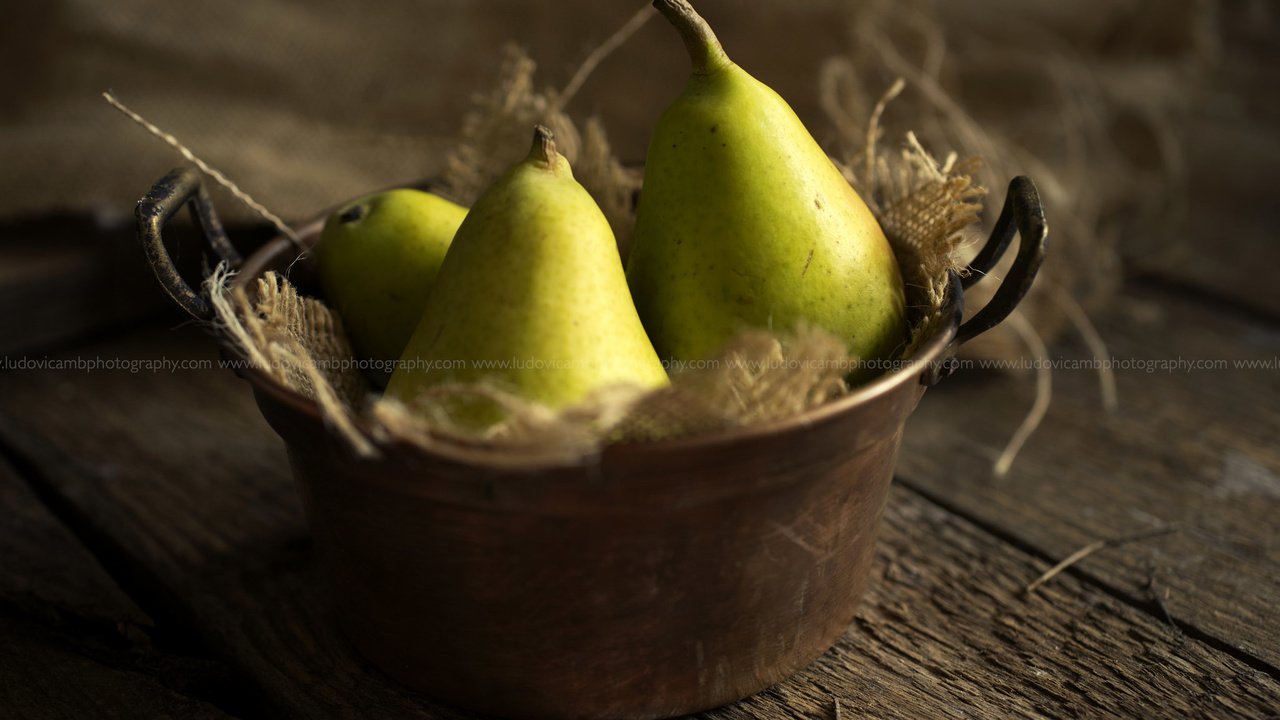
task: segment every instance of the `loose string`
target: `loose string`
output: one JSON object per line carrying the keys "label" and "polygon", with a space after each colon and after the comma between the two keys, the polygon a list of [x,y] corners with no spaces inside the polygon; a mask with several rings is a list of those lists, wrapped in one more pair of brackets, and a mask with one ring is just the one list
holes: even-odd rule
{"label": "loose string", "polygon": [[105,100],[123,114],[178,152],[207,176],[226,189],[251,210],[272,224],[284,236],[300,249],[305,249],[296,233],[280,218],[258,202],[222,173],[199,158],[174,136],[166,132],[123,104],[111,91],[105,91],[101,94]]}
{"label": "loose string", "polygon": [[1032,407],[993,465],[993,473],[998,478],[1005,478],[1026,441],[1035,433],[1046,416],[1052,401],[1052,370],[1048,360],[1048,350],[1043,340],[1034,327],[1021,311],[1015,310],[1005,321],[1021,338],[1036,360],[1036,394]]}
{"label": "loose string", "polygon": [[597,47],[586,57],[573,76],[556,98],[556,104],[562,110],[575,95],[599,64],[624,43],[657,13],[646,3],[613,34]]}

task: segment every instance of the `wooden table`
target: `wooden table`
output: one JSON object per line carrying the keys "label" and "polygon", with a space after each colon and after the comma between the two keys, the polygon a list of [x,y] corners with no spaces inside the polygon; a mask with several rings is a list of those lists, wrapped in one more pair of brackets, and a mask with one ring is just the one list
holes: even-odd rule
{"label": "wooden table", "polygon": [[[1024,376],[965,370],[928,394],[911,422],[884,520],[872,586],[853,624],[835,647],[791,680],[739,703],[703,715],[708,718],[953,717],[1275,717],[1280,707],[1280,465],[1280,323],[1268,303],[1250,307],[1206,286],[1164,277],[1134,277],[1098,323],[1115,357],[1137,361],[1117,372],[1119,409],[1105,413],[1092,370],[1058,369],[1049,416],[1005,479],[993,478],[991,462],[1030,405],[1033,384]],[[48,353],[33,337],[0,374],[0,559],[0,717],[66,718],[121,717],[457,718],[465,716],[405,692],[358,659],[335,633],[316,582],[307,531],[281,443],[260,417],[247,385],[217,366],[216,342],[203,330],[169,319],[78,335]],[[1050,567],[1084,548],[1094,551],[1029,593],[1026,588]],[[1082,344],[1067,339],[1053,350],[1066,364],[1090,357]],[[170,363],[158,371],[133,364],[158,359]],[[46,367],[13,368],[22,357]]]}

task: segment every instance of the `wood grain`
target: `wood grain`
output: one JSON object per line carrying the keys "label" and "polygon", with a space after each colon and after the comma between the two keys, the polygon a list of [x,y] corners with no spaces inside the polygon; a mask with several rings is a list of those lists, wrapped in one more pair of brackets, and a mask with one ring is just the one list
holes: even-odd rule
{"label": "wood grain", "polygon": [[[90,377],[48,372],[0,374],[0,438],[44,470],[44,481],[104,535],[123,565],[220,654],[253,677],[279,714],[295,717],[462,717],[400,691],[353,656],[332,630],[308,565],[309,547],[281,445],[260,419],[245,386],[227,372],[211,368],[160,374],[98,373]],[[1280,704],[1280,682],[1202,641],[1180,635],[1155,618],[1072,576],[1062,576],[1028,599],[1019,590],[1043,569],[1043,561],[901,487],[891,494],[873,585],[858,619],[836,649],[791,680],[742,703],[703,715],[708,718],[830,717],[837,697],[846,713],[871,717],[1040,716],[1147,716],[1167,708],[1175,715],[1259,715]],[[83,351],[107,357],[213,359],[210,340],[188,331],[143,335]]]}
{"label": "wood grain", "polygon": [[1036,561],[960,518],[900,487],[894,491],[885,517],[877,575],[862,611],[837,647],[790,681],[708,718],[827,717],[832,697],[839,698],[846,717],[900,718],[1021,717],[1188,717],[1261,716],[1277,707],[1277,681],[1151,620],[1148,616],[1071,577],[1032,598],[1022,597],[1021,588],[1037,571]]}
{"label": "wood grain", "polygon": [[49,624],[62,625],[67,622],[109,628],[132,626],[142,629],[151,625],[151,619],[131,601],[74,535],[37,498],[10,465],[0,459],[0,505],[5,509],[5,521],[0,526],[0,556],[5,560],[0,566],[0,603],[9,613],[31,615]]}
{"label": "wood grain", "polygon": [[86,718],[164,718],[202,720],[225,720],[231,717],[213,705],[177,693],[145,674],[115,668],[87,657],[77,643],[26,622],[0,615],[0,705],[0,717],[15,720],[82,720]]}
{"label": "wood grain", "polygon": [[[0,438],[42,472],[44,482],[67,501],[96,534],[136,592],[156,599],[158,615],[185,627],[254,681],[276,704],[273,713],[303,718],[335,716],[413,716],[430,707],[372,674],[335,633],[308,566],[309,550],[302,514],[281,443],[259,415],[246,385],[217,367],[214,341],[191,327],[83,349],[60,358],[111,361],[124,369],[86,372],[34,371],[0,374]],[[172,372],[132,372],[130,363],[146,360],[190,363],[193,367]],[[449,717],[443,710],[427,717]]]}
{"label": "wood grain", "polygon": [[68,528],[52,515],[6,462],[0,461],[0,506],[5,510],[5,522],[0,525],[0,679],[0,718],[85,718],[92,717],[227,718],[219,708],[175,691],[173,687],[205,681],[202,675],[218,670],[209,663],[172,656],[156,649],[150,642],[151,619],[128,598]]}
{"label": "wood grain", "polygon": [[[1032,379],[1012,380],[990,373],[961,371],[925,399],[911,423],[899,467],[901,480],[1044,558],[1059,559],[1092,542],[1169,525],[1179,528],[1175,533],[1097,552],[1080,563],[1075,570],[1160,616],[1155,592],[1174,619],[1271,668],[1280,666],[1280,624],[1274,611],[1280,588],[1280,458],[1275,443],[1280,431],[1280,366],[1280,329],[1160,290],[1128,292],[1101,321],[1100,330],[1118,361],[1212,363],[1212,368],[1155,370],[1138,367],[1117,372],[1119,411],[1110,416],[1102,410],[1094,371],[1062,368],[1054,373],[1054,400],[1044,424],[1027,445],[1007,479],[994,479],[990,464],[1031,404]],[[1060,358],[1070,363],[1087,357],[1081,348],[1067,347]],[[1259,363],[1251,370],[1236,363]]]}

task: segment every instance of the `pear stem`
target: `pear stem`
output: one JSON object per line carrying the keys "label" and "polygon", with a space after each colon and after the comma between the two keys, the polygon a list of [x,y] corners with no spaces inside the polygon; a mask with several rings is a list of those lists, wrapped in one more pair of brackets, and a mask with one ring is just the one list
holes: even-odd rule
{"label": "pear stem", "polygon": [[533,138],[530,157],[545,164],[553,170],[559,157],[554,140],[554,132],[548,127],[538,123],[534,128]]}
{"label": "pear stem", "polygon": [[678,31],[688,50],[694,74],[706,75],[732,64],[721,44],[708,24],[694,9],[687,0],[653,0],[653,5]]}

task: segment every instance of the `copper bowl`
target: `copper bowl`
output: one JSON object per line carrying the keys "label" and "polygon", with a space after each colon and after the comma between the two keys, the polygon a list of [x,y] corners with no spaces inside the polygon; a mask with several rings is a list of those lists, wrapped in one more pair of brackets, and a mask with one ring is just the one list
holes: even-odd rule
{"label": "copper bowl", "polygon": [[[902,366],[836,401],[785,421],[684,439],[609,445],[596,456],[576,462],[551,461],[534,449],[496,451],[482,443],[444,440],[436,452],[397,442],[382,446],[378,459],[360,459],[326,427],[314,403],[253,369],[243,371],[268,422],[284,440],[342,628],[356,650],[395,680],[448,704],[491,715],[525,718],[666,718],[731,703],[777,683],[816,659],[844,633],[867,586],[876,536],[904,426],[926,388],[947,374],[957,345],[1001,321],[1025,294],[1043,257],[1046,232],[1039,200],[1029,180],[1014,180],[996,230],[964,279],[954,274],[945,312],[950,319]],[[298,254],[286,239],[271,241],[243,263],[224,235],[194,171],[180,169],[160,180],[138,207],[140,236],[164,288],[195,317],[209,318],[209,304],[182,281],[164,248],[160,230],[188,202],[218,255],[242,269],[235,282],[244,285],[268,269],[284,269]],[[1017,261],[991,303],[961,325],[964,284],[983,275],[1007,248],[1016,230],[1022,235]],[[318,222],[300,234],[308,244],[318,239]]]}

